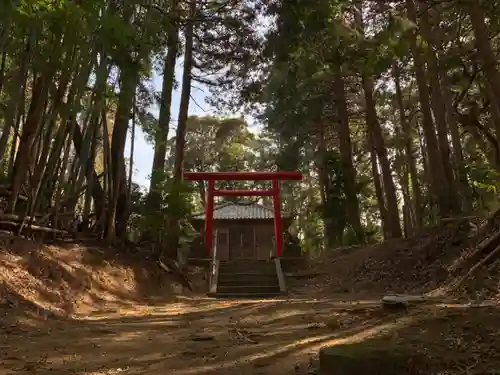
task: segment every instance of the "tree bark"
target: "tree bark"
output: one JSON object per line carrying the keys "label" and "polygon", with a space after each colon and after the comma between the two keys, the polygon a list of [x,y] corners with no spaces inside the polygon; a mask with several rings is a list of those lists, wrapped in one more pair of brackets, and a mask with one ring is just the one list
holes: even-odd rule
{"label": "tree bark", "polygon": [[42,75],[37,78],[34,85],[33,94],[30,106],[26,120],[23,126],[22,134],[20,140],[19,149],[14,163],[11,187],[11,195],[8,202],[6,210],[7,213],[13,213],[16,205],[18,196],[22,186],[26,179],[30,164],[32,160],[32,149],[35,138],[44,107],[48,92],[48,82],[49,78]]}
{"label": "tree bark", "polygon": [[[167,149],[167,145],[171,115],[172,94],[174,86],[175,74],[175,67],[177,59],[179,46],[179,26],[177,21],[172,21],[167,37],[167,46],[168,50],[164,61],[163,80],[159,114],[158,127],[155,132],[155,145],[150,184],[149,194],[147,200],[147,205],[152,209],[157,209],[160,196],[160,189],[165,173],[165,160]],[[177,10],[177,1],[172,4],[173,10]]]}
{"label": "tree bark", "polygon": [[124,153],[127,134],[131,111],[135,94],[136,87],[139,82],[139,71],[137,66],[133,66],[139,63],[135,62],[128,66],[122,69],[120,79],[121,79],[119,100],[113,126],[112,138],[110,151],[111,163],[111,176],[112,194],[110,198],[111,204],[108,210],[108,216],[106,229],[107,233],[107,239],[112,241],[116,235],[123,235],[123,222],[127,220],[120,215],[127,208],[122,206],[126,201],[126,179],[124,157]]}
{"label": "tree bark", "polygon": [[[424,67],[424,60],[420,49],[417,44],[416,34],[413,29],[410,33],[410,45],[414,61],[414,66],[422,114],[422,125],[425,142],[425,151],[427,155],[431,190],[441,216],[447,216],[452,210],[448,195],[449,194],[445,172],[436,135],[436,130],[433,122],[430,101],[428,91],[428,85]],[[413,0],[406,0],[408,16],[412,22],[417,23],[416,14],[416,9]]]}
{"label": "tree bark", "polygon": [[427,41],[428,46],[425,52],[428,70],[429,82],[432,82],[430,89],[431,105],[436,125],[439,148],[448,190],[448,199],[450,212],[455,213],[460,212],[460,205],[458,191],[453,173],[451,158],[451,151],[448,139],[448,127],[446,115],[446,107],[443,96],[442,86],[440,78],[438,61],[436,55],[435,48],[436,42],[431,23],[428,18],[427,3],[420,12],[420,29],[422,34]]}
{"label": "tree bark", "polygon": [[377,115],[375,107],[375,101],[373,98],[373,85],[370,79],[366,76],[362,78],[366,105],[366,112],[367,132],[372,134],[373,146],[377,155],[381,168],[381,173],[386,200],[387,218],[388,231],[391,238],[401,238],[402,236],[396,191],[392,175],[386,147],[381,128]]}
{"label": "tree bark", "polygon": [[400,70],[397,62],[394,62],[392,69],[395,82],[396,98],[400,122],[404,139],[404,146],[408,172],[410,177],[410,181],[413,200],[413,206],[415,214],[416,231],[420,231],[422,227],[424,214],[423,209],[422,193],[418,174],[416,164],[412,140],[413,136],[410,125],[406,117],[404,104],[400,80]]}
{"label": "tree bark", "polygon": [[[173,186],[174,190],[171,195],[171,199],[177,200],[180,199],[179,192],[179,188],[183,178],[184,153],[185,149],[186,135],[189,106],[191,95],[192,70],[193,66],[193,52],[194,22],[188,22],[185,31],[185,37],[182,87],[180,99],[178,120],[175,143],[175,156],[173,176],[174,181]],[[181,218],[177,212],[169,212],[168,223],[169,236],[168,241],[168,252],[170,257],[177,257],[177,251],[179,243],[180,229],[179,225]],[[192,17],[196,12],[197,4],[197,0],[191,0],[189,7],[189,16]]]}
{"label": "tree bark", "polygon": [[336,105],[339,121],[337,129],[337,133],[339,141],[339,147],[341,163],[344,179],[344,185],[346,197],[347,213],[348,220],[360,243],[365,243],[366,239],[364,230],[361,223],[360,212],[358,197],[358,191],[356,173],[353,162],[351,139],[349,125],[349,119],[345,89],[345,84],[340,66],[336,73],[336,77],[333,82],[333,89],[336,100]]}
{"label": "tree bark", "polygon": [[[494,99],[491,103],[494,112],[500,113],[500,73],[497,68],[498,61],[492,48],[490,41],[490,34],[487,27],[482,3],[477,0],[461,0],[462,7],[469,15],[475,37],[475,41],[477,52],[483,68],[483,73],[486,77],[486,81],[489,86],[494,97]],[[497,142],[500,144],[500,123],[495,120],[495,125]]]}

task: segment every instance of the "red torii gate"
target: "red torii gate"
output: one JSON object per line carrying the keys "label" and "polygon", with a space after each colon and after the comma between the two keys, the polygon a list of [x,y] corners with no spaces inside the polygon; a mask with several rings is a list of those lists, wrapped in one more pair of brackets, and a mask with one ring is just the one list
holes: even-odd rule
{"label": "red torii gate", "polygon": [[[192,181],[208,181],[205,216],[205,240],[209,256],[212,254],[213,240],[212,234],[213,230],[214,196],[273,196],[274,222],[276,242],[276,257],[282,256],[283,248],[283,230],[280,203],[280,192],[279,181],[287,180],[302,181],[302,173],[298,172],[184,172],[184,179]],[[266,190],[223,190],[215,188],[215,181],[268,181],[272,180],[272,189]]]}

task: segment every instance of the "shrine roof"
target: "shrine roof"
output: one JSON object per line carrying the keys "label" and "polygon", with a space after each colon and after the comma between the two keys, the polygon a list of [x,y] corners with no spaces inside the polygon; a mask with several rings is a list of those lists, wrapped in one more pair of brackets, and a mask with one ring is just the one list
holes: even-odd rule
{"label": "shrine roof", "polygon": [[[214,206],[214,220],[265,220],[274,219],[274,212],[273,208],[256,202],[228,202]],[[195,220],[205,220],[205,212],[198,212],[193,214],[191,218]],[[291,216],[283,211],[281,217],[286,218]]]}

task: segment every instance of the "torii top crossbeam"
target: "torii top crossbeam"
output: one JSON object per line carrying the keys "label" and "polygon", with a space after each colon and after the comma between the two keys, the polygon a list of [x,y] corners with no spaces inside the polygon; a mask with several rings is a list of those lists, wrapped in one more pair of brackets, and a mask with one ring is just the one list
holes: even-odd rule
{"label": "torii top crossbeam", "polygon": [[[273,196],[274,220],[276,243],[276,256],[281,257],[283,249],[283,233],[280,202],[280,196],[279,181],[288,180],[298,181],[303,179],[301,172],[286,172],[282,171],[280,172],[184,172],[184,179],[192,181],[198,181],[203,180],[208,181],[207,198],[205,222],[205,241],[209,255],[212,255],[212,231],[214,204],[214,196]],[[230,181],[272,181],[272,189],[268,190],[215,190],[215,182],[219,180]]]}
{"label": "torii top crossbeam", "polygon": [[184,172],[184,179],[193,181],[197,180],[214,181],[220,180],[227,181],[261,181],[280,180],[278,181],[287,180],[293,180],[298,181],[302,180],[302,173],[298,172],[286,172],[280,171],[282,172]]}

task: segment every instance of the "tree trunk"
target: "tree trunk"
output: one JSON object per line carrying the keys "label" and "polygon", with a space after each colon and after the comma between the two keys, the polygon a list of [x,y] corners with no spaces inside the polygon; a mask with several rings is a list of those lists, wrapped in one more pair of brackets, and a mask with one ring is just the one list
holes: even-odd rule
{"label": "tree trunk", "polygon": [[132,66],[123,67],[121,72],[120,79],[120,94],[113,127],[111,146],[110,150],[111,166],[111,176],[112,194],[110,198],[110,207],[108,208],[107,231],[107,240],[112,241],[116,235],[124,235],[120,229],[118,224],[126,220],[126,218],[120,217],[120,211],[124,210],[123,203],[123,195],[126,194],[126,180],[124,158],[124,153],[127,134],[131,111],[135,94],[136,87],[139,82],[139,70],[136,62],[131,63]]}
{"label": "tree trunk", "polygon": [[372,134],[373,145],[380,163],[383,185],[383,189],[385,193],[387,208],[388,229],[391,238],[398,238],[402,237],[398,206],[395,186],[392,176],[391,169],[380,124],[376,113],[375,102],[373,98],[373,85],[370,79],[366,76],[362,78],[366,105],[367,132]]}
{"label": "tree trunk", "polygon": [[[194,26],[194,22],[189,22],[185,31],[185,47],[183,67],[182,89],[180,99],[178,122],[176,133],[175,148],[174,179],[178,181],[182,180],[182,176],[184,160],[185,139],[188,116],[190,97],[191,99],[191,85],[192,77],[191,72],[193,64],[193,48]],[[196,0],[190,0],[190,16],[194,15],[196,11]]]}
{"label": "tree trunk", "polygon": [[[425,151],[427,155],[431,190],[434,200],[437,204],[439,212],[441,216],[446,216],[452,211],[448,196],[449,193],[442,160],[436,135],[436,130],[434,126],[428,90],[427,80],[424,68],[424,62],[421,51],[417,44],[416,32],[414,30],[410,32],[410,45],[414,61],[414,66],[423,120],[422,125],[425,142]],[[415,5],[413,0],[406,0],[407,11],[409,19],[415,23],[417,22]]]}
{"label": "tree trunk", "polygon": [[[368,73],[362,71],[361,75],[365,101],[366,120],[368,141],[374,148],[381,168],[381,175],[383,183],[383,190],[385,193],[385,200],[387,213],[386,218],[387,220],[386,225],[389,232],[389,236],[393,238],[398,238],[402,237],[397,198],[389,160],[381,127],[376,110],[376,104],[373,97],[374,87],[372,79]],[[356,0],[354,6],[354,27],[364,36],[363,7],[363,0]]]}
{"label": "tree trunk", "polygon": [[[102,187],[99,183],[99,179],[95,170],[94,165],[94,160],[91,158],[87,158],[83,160],[79,160],[82,165],[84,169],[88,170],[92,175],[92,180],[96,183],[92,183],[90,187],[91,193],[93,198],[96,203],[96,211],[99,212],[98,208],[104,204],[105,198],[105,193]],[[75,123],[74,129],[72,135],[72,140],[75,150],[75,155],[81,155],[82,149],[83,139],[81,130],[79,125]]]}
{"label": "tree trunk", "polygon": [[[25,91],[28,63],[31,56],[31,42],[30,37],[27,37],[25,48],[20,57],[21,60],[20,65],[15,78],[17,82],[23,82],[25,85],[21,84],[14,89],[15,91],[11,93],[10,99],[7,106],[3,131],[0,140],[0,162],[5,157],[6,149],[13,125],[15,125],[19,108],[24,108],[19,105],[24,102],[22,99]],[[18,135],[14,134],[14,138]]]}
{"label": "tree trunk", "polygon": [[[410,189],[408,175],[409,177],[408,166],[406,160],[407,159],[404,150],[400,147],[396,147],[396,155],[394,163],[396,174],[400,184],[403,197],[402,214],[403,212],[403,231],[406,238],[411,236],[416,233],[414,220],[412,220],[414,215],[409,214],[413,205],[410,196]],[[395,133],[397,139],[401,139],[404,135],[403,135],[400,124],[395,125]]]}
{"label": "tree trunk", "polygon": [[[182,183],[183,175],[185,140],[189,108],[189,104],[191,97],[191,88],[193,60],[193,51],[194,23],[189,21],[185,30],[185,39],[183,68],[182,87],[180,98],[178,121],[176,133],[175,146],[175,156],[173,176],[174,181],[171,199],[176,200],[180,199],[179,192],[180,184]],[[180,230],[179,226],[181,218],[177,212],[169,212],[168,254],[172,257],[177,257],[177,251],[179,242]],[[191,0],[189,8],[189,18],[196,14],[197,0]]]}
{"label": "tree trunk", "polygon": [[410,178],[413,201],[412,207],[414,208],[416,225],[415,229],[419,231],[422,229],[424,212],[423,211],[422,193],[418,176],[412,140],[413,139],[413,135],[405,113],[405,107],[401,90],[400,75],[400,70],[397,62],[394,62],[392,68],[395,82],[396,98],[400,122],[404,139],[405,156],[407,163],[407,167]]}
{"label": "tree trunk", "polygon": [[22,134],[20,140],[19,149],[14,163],[11,187],[12,191],[7,205],[6,212],[10,213],[14,212],[18,196],[25,181],[30,164],[32,160],[32,149],[33,145],[48,92],[48,80],[51,78],[43,76],[38,77],[34,85],[32,100],[30,106],[26,120],[23,126]]}
{"label": "tree trunk", "polygon": [[[483,10],[483,6],[480,1],[474,0],[461,0],[462,7],[469,15],[475,38],[477,53],[482,64],[483,72],[495,98],[491,103],[494,112],[500,113],[500,73],[497,68],[498,61],[492,48],[490,41],[490,34],[487,27]],[[497,141],[500,145],[500,124],[496,120],[495,124]]]}
{"label": "tree trunk", "polygon": [[367,144],[370,151],[370,163],[371,161],[373,179],[375,190],[380,216],[385,241],[391,237],[391,233],[386,203],[383,191],[380,175],[377,158],[377,154],[375,150],[373,135],[371,132],[367,131]]}
{"label": "tree trunk", "polygon": [[443,96],[442,86],[440,81],[439,66],[435,51],[436,39],[433,33],[432,26],[428,18],[427,9],[428,7],[426,3],[421,11],[420,24],[420,29],[428,44],[426,51],[426,58],[428,69],[429,82],[433,82],[430,86],[431,107],[433,112],[437,130],[439,148],[448,190],[448,199],[450,212],[460,212],[460,205],[458,191],[453,173],[451,158],[451,152],[448,137],[448,128],[446,114],[446,107]]}
{"label": "tree trunk", "polygon": [[344,185],[346,197],[347,213],[348,220],[360,243],[365,243],[365,233],[361,222],[358,195],[358,191],[356,173],[353,162],[351,139],[349,127],[349,121],[344,80],[340,66],[336,77],[333,82],[333,89],[336,100],[336,104],[339,122],[337,128],[337,134],[339,141],[339,147],[342,170],[344,177]]}
{"label": "tree trunk", "polygon": [[[325,151],[325,125],[322,120],[319,125],[320,130],[318,147],[316,160],[316,167],[318,175],[318,181],[320,198],[321,206],[325,207],[327,203],[326,190],[326,173],[324,159]],[[332,248],[332,244],[330,243],[328,234],[329,230],[327,223],[325,220],[325,216],[323,213],[323,220],[325,221],[323,231],[323,245],[325,249]]]}
{"label": "tree trunk", "polygon": [[461,207],[464,212],[471,212],[473,211],[471,190],[469,185],[465,161],[463,153],[463,149],[460,134],[459,124],[457,119],[457,115],[454,110],[453,105],[452,96],[446,73],[442,72],[443,92],[446,108],[446,113],[450,131],[453,154],[453,163],[456,169],[457,177],[462,204]]}
{"label": "tree trunk", "polygon": [[[163,80],[161,97],[158,126],[155,132],[155,145],[150,184],[150,188],[147,202],[148,208],[157,209],[160,196],[160,189],[165,173],[165,158],[167,150],[167,145],[171,114],[172,94],[174,85],[175,71],[175,67],[178,53],[179,37],[179,26],[177,22],[172,21],[167,37],[167,45],[168,51],[165,57],[163,75]],[[172,6],[173,10],[177,10],[177,1]]]}

